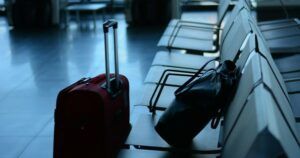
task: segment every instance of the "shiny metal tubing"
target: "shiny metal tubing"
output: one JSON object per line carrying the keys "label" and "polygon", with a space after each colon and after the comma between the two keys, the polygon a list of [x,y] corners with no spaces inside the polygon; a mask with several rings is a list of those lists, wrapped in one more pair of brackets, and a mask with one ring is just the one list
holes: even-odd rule
{"label": "shiny metal tubing", "polygon": [[108,34],[106,33],[104,33],[105,47],[105,61],[106,77],[106,86],[107,90],[111,91],[109,90],[111,90],[110,81],[110,70],[109,66],[110,68],[109,61],[109,54],[108,39]]}
{"label": "shiny metal tubing", "polygon": [[119,80],[120,82],[119,75],[119,67],[118,62],[119,64],[118,51],[118,44],[117,33],[117,29],[114,29],[114,51],[115,67],[115,71],[116,87],[118,90],[119,86]]}

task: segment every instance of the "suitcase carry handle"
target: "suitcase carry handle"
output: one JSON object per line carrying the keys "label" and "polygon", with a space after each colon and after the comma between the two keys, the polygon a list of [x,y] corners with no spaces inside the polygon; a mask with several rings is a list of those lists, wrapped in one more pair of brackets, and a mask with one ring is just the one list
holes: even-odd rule
{"label": "suitcase carry handle", "polygon": [[112,92],[110,80],[110,76],[109,59],[109,51],[108,40],[108,36],[109,28],[111,28],[112,27],[114,31],[114,53],[115,71],[116,89],[119,89],[120,82],[119,77],[119,73],[118,56],[118,51],[117,34],[118,22],[112,19],[108,20],[109,21],[104,22],[103,26],[105,45],[105,56],[106,74],[106,87],[108,91]]}
{"label": "suitcase carry handle", "polygon": [[118,25],[117,21],[111,19],[109,20],[105,22],[104,21],[103,27],[104,33],[108,33],[109,32],[109,28],[112,27],[114,28],[112,29],[117,29],[118,27]]}

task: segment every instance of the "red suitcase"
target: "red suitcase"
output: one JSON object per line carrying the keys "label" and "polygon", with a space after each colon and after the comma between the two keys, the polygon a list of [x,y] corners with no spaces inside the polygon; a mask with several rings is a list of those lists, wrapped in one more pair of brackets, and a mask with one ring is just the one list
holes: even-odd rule
{"label": "red suitcase", "polygon": [[[57,104],[55,112],[54,148],[54,158],[72,158],[76,157],[85,158],[110,158],[115,157],[119,150],[122,146],[130,130],[129,115],[129,83],[126,77],[122,75],[119,75],[118,68],[117,35],[117,27],[118,25],[116,21],[111,20],[104,23],[103,26],[105,38],[105,51],[106,73],[90,79],[85,78],[62,90],[59,94],[57,100]],[[108,40],[108,32],[110,27],[113,27],[114,31],[115,51],[115,74],[110,74],[109,65]]]}

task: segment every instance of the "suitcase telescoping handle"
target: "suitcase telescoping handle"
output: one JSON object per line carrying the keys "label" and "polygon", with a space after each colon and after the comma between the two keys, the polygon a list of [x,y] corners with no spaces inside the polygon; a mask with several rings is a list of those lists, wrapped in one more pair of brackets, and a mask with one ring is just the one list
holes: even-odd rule
{"label": "suitcase telescoping handle", "polygon": [[109,28],[112,27],[114,31],[114,55],[115,69],[115,73],[116,89],[119,89],[119,73],[118,56],[118,49],[117,36],[117,32],[118,24],[116,20],[111,19],[105,22],[104,22],[103,26],[105,45],[105,55],[106,73],[106,87],[108,91],[113,91],[111,90],[110,75],[109,57],[109,53],[108,36]]}

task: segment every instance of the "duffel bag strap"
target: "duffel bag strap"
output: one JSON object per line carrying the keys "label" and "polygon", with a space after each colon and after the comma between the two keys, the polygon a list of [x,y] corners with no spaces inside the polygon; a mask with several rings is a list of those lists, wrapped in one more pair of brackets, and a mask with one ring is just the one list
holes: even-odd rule
{"label": "duffel bag strap", "polygon": [[189,84],[197,77],[199,76],[202,71],[206,68],[208,64],[212,62],[217,60],[219,58],[214,58],[210,60],[205,63],[192,77],[181,86],[176,90],[174,94],[176,95],[181,91]]}

